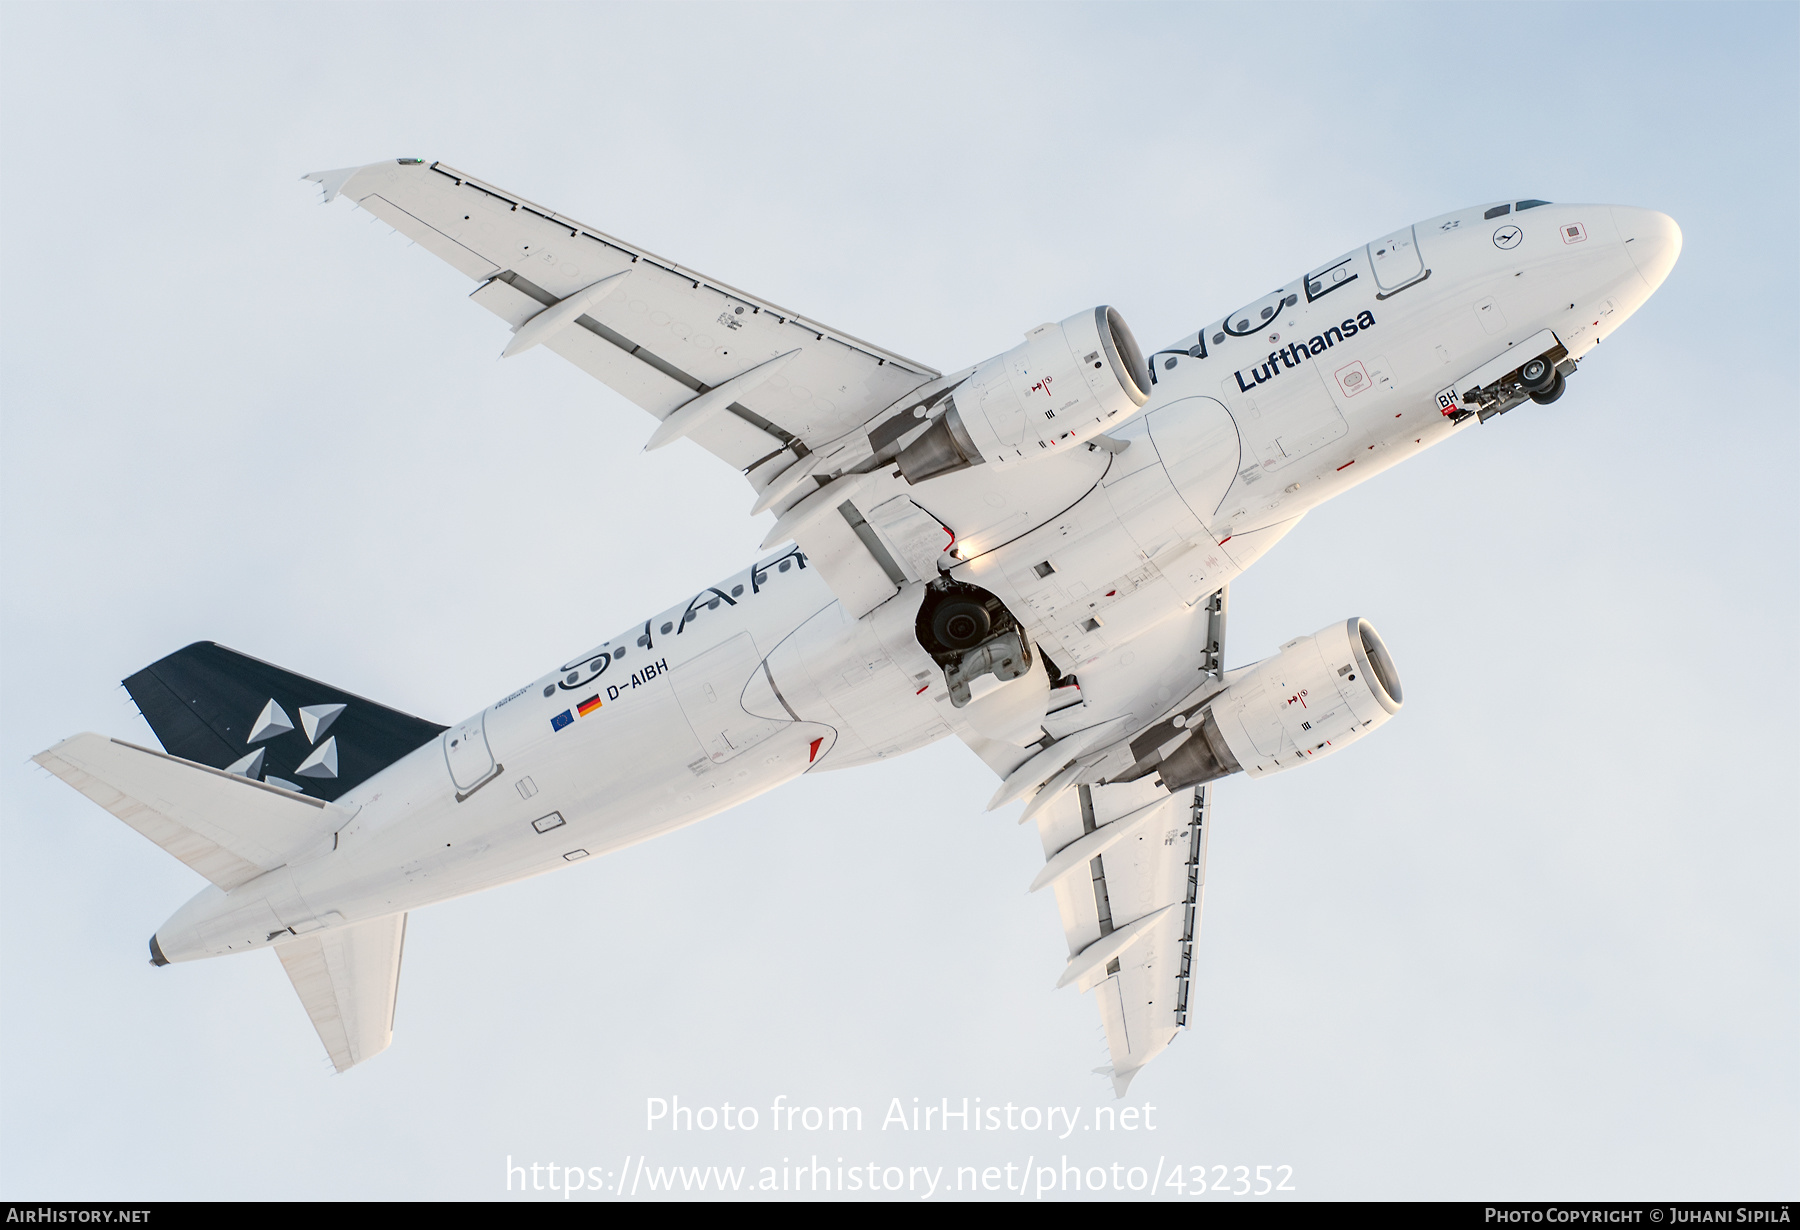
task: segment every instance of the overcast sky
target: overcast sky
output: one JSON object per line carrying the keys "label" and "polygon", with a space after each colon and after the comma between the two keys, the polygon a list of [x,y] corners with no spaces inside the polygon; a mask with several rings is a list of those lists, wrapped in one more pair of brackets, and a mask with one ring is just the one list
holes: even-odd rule
{"label": "overcast sky", "polygon": [[[1800,1178],[1800,863],[1794,778],[1796,543],[1797,9],[1793,6],[183,6],[0,5],[0,1197],[505,1197],[505,1159],[616,1170],[625,1156],[756,1168],[785,1158],[908,1165],[1288,1165],[1302,1197],[1783,1197]],[[745,490],[691,444],[643,455],[647,416],[546,351],[498,365],[505,332],[454,271],[299,176],[399,156],[433,158],[945,371],[997,354],[1037,323],[1110,302],[1147,346],[1171,340],[1375,235],[1472,202],[1530,197],[1654,206],[1679,220],[1686,249],[1664,289],[1584,363],[1562,401],[1495,419],[1320,509],[1232,590],[1231,665],[1353,613],[1378,625],[1404,676],[1407,710],[1376,737],[1304,771],[1219,787],[1191,1030],[1136,1080],[1128,1105],[1154,1105],[1155,1132],[915,1136],[877,1127],[892,1098],[1087,1108],[1111,1103],[1093,999],[1053,989],[1065,956],[1053,902],[1024,894],[1042,851],[1008,814],[983,814],[993,776],[954,739],[887,765],[812,778],[638,849],[412,915],[392,1050],[338,1077],[271,953],[151,969],[145,940],[203,881],[27,759],[78,730],[151,740],[117,680],[189,641],[209,638],[437,721],[451,722],[750,560],[767,521],[744,518]],[[861,1133],[646,1133],[646,1098],[767,1107],[776,1098],[864,1109]]]}

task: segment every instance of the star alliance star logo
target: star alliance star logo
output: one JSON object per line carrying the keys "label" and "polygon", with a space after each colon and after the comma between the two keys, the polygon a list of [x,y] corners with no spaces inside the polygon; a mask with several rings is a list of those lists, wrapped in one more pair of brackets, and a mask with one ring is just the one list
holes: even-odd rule
{"label": "star alliance star logo", "polygon": [[[298,710],[302,730],[312,750],[294,771],[296,777],[333,781],[338,776],[339,760],[335,736],[326,733],[348,706],[338,703],[302,707]],[[247,744],[264,744],[227,767],[226,772],[298,792],[304,792],[304,784],[265,774],[264,769],[268,742],[295,731],[295,726],[282,706],[271,697],[253,723]]]}

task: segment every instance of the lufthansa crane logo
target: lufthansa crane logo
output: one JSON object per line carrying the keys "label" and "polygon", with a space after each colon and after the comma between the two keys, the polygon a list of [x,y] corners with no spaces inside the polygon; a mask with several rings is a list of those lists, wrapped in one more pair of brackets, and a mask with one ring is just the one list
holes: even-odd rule
{"label": "lufthansa crane logo", "polygon": [[1518,246],[1522,239],[1522,230],[1518,226],[1509,224],[1498,228],[1493,235],[1493,242],[1495,246],[1503,250],[1509,250]]}

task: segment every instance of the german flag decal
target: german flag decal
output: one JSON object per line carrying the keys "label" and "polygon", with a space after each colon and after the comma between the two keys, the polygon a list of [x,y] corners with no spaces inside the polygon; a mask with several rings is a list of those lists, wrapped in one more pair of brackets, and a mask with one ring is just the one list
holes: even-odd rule
{"label": "german flag decal", "polygon": [[579,716],[585,716],[603,706],[600,696],[597,694],[578,704],[577,711]]}

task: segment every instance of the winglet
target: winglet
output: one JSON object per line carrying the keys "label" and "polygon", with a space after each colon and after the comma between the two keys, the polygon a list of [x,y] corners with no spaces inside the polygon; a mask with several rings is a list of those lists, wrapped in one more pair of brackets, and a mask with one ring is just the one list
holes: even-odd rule
{"label": "winglet", "polygon": [[1132,1068],[1120,1072],[1110,1065],[1093,1069],[1093,1073],[1108,1078],[1113,1085],[1115,1099],[1121,1099],[1125,1096],[1132,1079],[1142,1067]]}
{"label": "winglet", "polygon": [[329,203],[337,197],[347,181],[364,168],[360,167],[351,167],[334,170],[311,173],[302,177],[304,181],[311,181],[320,184],[323,190],[323,203]]}

